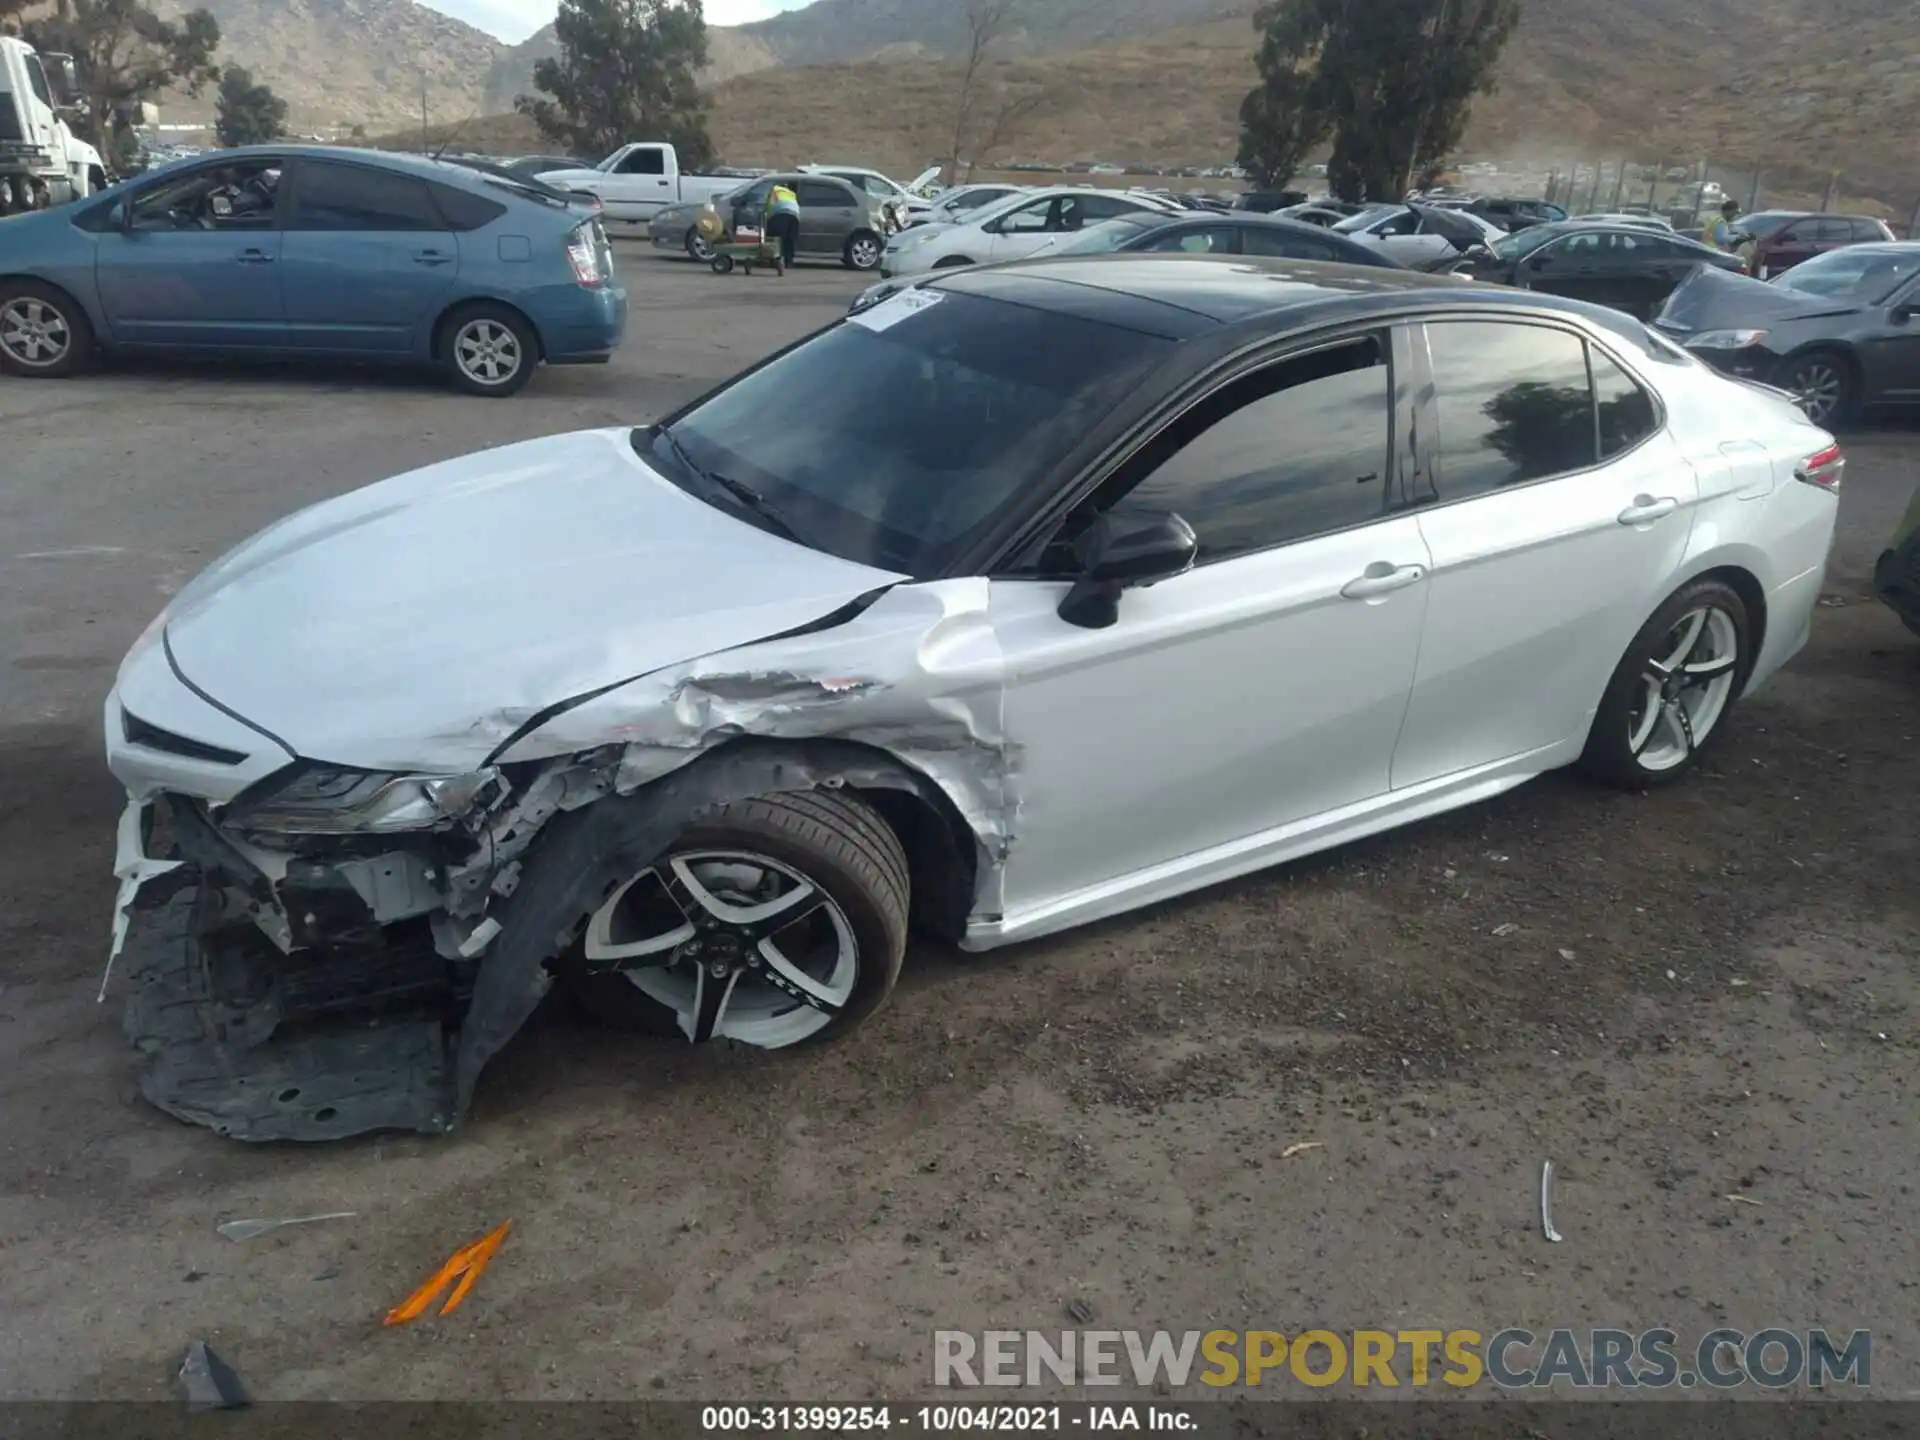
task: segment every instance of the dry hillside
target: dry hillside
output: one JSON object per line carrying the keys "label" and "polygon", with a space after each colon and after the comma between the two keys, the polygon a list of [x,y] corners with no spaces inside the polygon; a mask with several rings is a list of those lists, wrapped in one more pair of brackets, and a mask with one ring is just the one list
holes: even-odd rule
{"label": "dry hillside", "polygon": [[[1779,182],[1817,193],[1830,169],[1904,213],[1920,198],[1920,32],[1901,0],[1529,0],[1497,91],[1477,104],[1470,151],[1551,163],[1602,156],[1678,164],[1702,158],[1768,166]],[[1234,154],[1237,104],[1253,81],[1250,0],[1028,0],[1023,32],[1004,45],[995,82],[1044,95],[1043,106],[986,161],[1017,157],[1219,164]],[[765,23],[713,31],[714,131],[724,156],[736,165],[829,156],[912,172],[948,146],[955,66],[940,54],[959,39],[955,0],[824,0]],[[407,0],[210,0],[229,37],[223,51],[290,98],[297,127],[356,122],[417,135],[421,56],[436,121],[507,110],[552,42],[549,30],[514,48]],[[530,130],[509,120],[470,123],[459,144],[513,151],[538,145]]]}

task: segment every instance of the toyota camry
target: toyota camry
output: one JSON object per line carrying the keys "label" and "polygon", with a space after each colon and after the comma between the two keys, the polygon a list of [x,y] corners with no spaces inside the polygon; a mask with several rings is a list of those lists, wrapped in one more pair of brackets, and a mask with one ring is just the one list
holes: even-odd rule
{"label": "toyota camry", "polygon": [[109,764],[131,794],[119,834],[115,953],[144,1095],[169,1112],[250,1141],[454,1126],[483,1068],[555,983],[640,1030],[773,1049],[843,1037],[888,997],[914,926],[982,951],[1101,919],[1492,796],[1562,766],[1633,789],[1678,782],[1727,731],[1729,713],[1806,643],[1834,527],[1843,456],[1780,392],[1720,376],[1633,320],[1572,301],[1376,269],[1168,255],[1077,258],[949,275],[830,326],[655,425],[583,431],[452,460],[323,503],[272,526],[191,582],[134,646],[105,707]]}

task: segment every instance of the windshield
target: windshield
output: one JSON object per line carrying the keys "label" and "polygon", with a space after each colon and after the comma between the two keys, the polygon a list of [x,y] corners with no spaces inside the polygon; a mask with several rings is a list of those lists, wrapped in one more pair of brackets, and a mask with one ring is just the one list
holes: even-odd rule
{"label": "windshield", "polygon": [[1165,224],[1167,216],[1156,214],[1119,217],[1092,225],[1070,240],[1052,249],[1054,255],[1082,255],[1112,253],[1130,241]]}
{"label": "windshield", "polygon": [[1398,213],[1404,207],[1394,206],[1378,206],[1367,209],[1336,224],[1331,228],[1340,233],[1358,233],[1367,229],[1380,221]]}
{"label": "windshield", "polygon": [[1848,247],[1818,255],[1789,270],[1772,282],[1782,289],[1865,304],[1880,304],[1920,271],[1920,247],[1893,249],[1867,245]]}
{"label": "windshield", "polygon": [[[698,405],[666,429],[636,431],[635,444],[689,491],[752,522],[773,518],[802,543],[856,562],[922,578],[938,575],[1014,501],[1031,490],[1145,376],[1169,342],[1093,321],[946,291],[905,292],[803,343]],[[756,493],[762,505],[743,503],[742,489]]]}

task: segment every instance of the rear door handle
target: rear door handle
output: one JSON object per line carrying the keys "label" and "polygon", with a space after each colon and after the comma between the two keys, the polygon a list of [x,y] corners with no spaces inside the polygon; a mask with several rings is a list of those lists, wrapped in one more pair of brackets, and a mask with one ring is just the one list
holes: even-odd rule
{"label": "rear door handle", "polygon": [[269,264],[274,263],[275,256],[257,247],[248,247],[238,251],[235,258],[242,264]]}
{"label": "rear door handle", "polygon": [[1426,578],[1426,568],[1419,565],[1396,567],[1384,561],[1368,566],[1366,573],[1352,581],[1341,590],[1342,597],[1354,600],[1372,600],[1421,582]]}
{"label": "rear door handle", "polygon": [[451,263],[453,257],[437,250],[429,250],[418,251],[413,257],[416,264],[427,266],[437,266]]}
{"label": "rear door handle", "polygon": [[1618,523],[1629,527],[1653,524],[1674,514],[1680,508],[1678,500],[1670,497],[1657,499],[1643,495],[1636,498],[1635,503],[1619,514]]}

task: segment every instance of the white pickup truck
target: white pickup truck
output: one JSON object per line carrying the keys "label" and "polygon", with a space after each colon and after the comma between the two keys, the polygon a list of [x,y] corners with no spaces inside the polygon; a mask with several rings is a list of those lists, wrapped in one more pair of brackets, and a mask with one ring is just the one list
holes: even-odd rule
{"label": "white pickup truck", "polygon": [[61,114],[76,88],[71,56],[38,54],[31,45],[14,37],[0,37],[0,217],[69,202],[106,186],[109,178],[99,152],[74,135]]}
{"label": "white pickup truck", "polygon": [[604,222],[647,224],[661,209],[684,204],[701,205],[744,184],[742,176],[709,176],[682,174],[674,145],[645,142],[625,145],[592,169],[572,169],[541,173],[537,179],[556,188],[593,194],[601,198]]}

